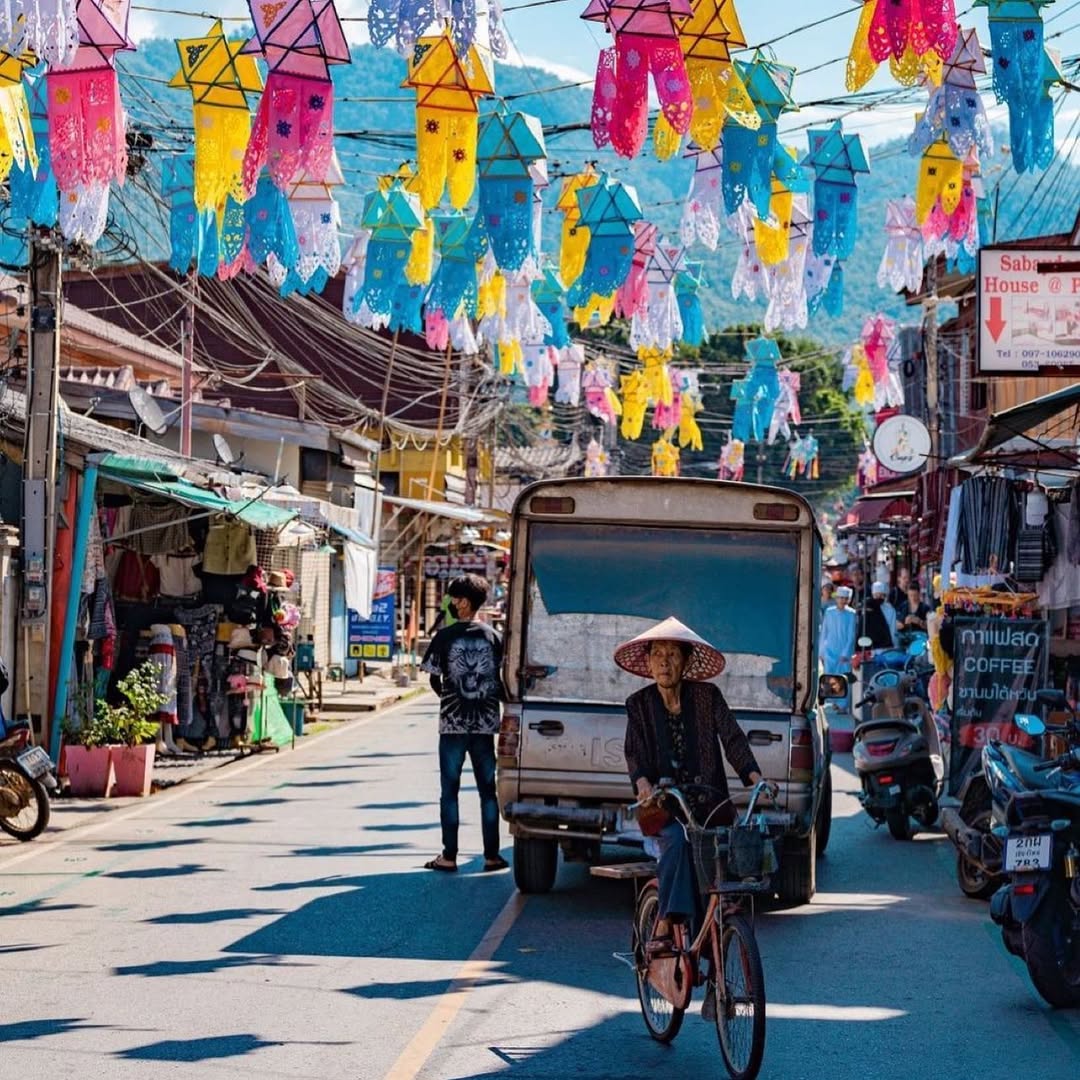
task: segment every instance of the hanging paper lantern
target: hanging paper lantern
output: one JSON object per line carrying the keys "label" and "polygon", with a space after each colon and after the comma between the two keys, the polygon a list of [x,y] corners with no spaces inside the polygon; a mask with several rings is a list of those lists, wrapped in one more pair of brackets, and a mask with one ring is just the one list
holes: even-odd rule
{"label": "hanging paper lantern", "polygon": [[294,264],[285,269],[296,273],[300,284],[308,284],[321,270],[319,291],[329,278],[335,276],[341,265],[341,251],[338,235],[341,224],[340,208],[333,194],[333,188],[343,185],[345,181],[335,152],[323,180],[317,181],[303,174],[288,193],[288,202],[297,240],[298,254]]}
{"label": "hanging paper lantern", "polygon": [[797,437],[790,443],[788,455],[784,467],[785,474],[791,479],[802,477],[808,479],[817,479],[819,475],[818,457],[819,453],[819,447],[816,438],[810,434],[804,437]]}
{"label": "hanging paper lantern", "polygon": [[705,328],[703,310],[699,292],[704,283],[703,263],[689,260],[675,277],[675,293],[683,329],[681,339],[685,344],[695,347],[705,344],[708,338]]}
{"label": "hanging paper lantern", "polygon": [[890,57],[900,60],[910,53],[919,58],[932,50],[944,61],[952,55],[958,33],[953,0],[866,0],[875,6],[869,28],[868,42],[871,55],[878,63]]}
{"label": "hanging paper lantern", "polygon": [[847,258],[853,253],[857,236],[857,193],[856,174],[870,172],[869,165],[859,136],[844,135],[841,121],[837,120],[827,129],[811,129],[808,133],[810,151],[804,163],[814,170],[814,252],[819,255],[831,254],[838,259]]}
{"label": "hanging paper lantern", "polygon": [[586,448],[584,473],[585,477],[607,477],[610,463],[610,457],[597,440],[593,437]]}
{"label": "hanging paper lantern", "polygon": [[768,215],[776,148],[777,122],[781,113],[797,108],[791,95],[795,68],[767,59],[759,51],[749,63],[737,61],[735,67],[753,101],[762,123],[756,130],[742,125],[729,118],[723,126],[723,188],[724,202],[728,213],[735,213],[744,199],[749,198],[762,218]]}
{"label": "hanging paper lantern", "polygon": [[0,49],[17,57],[27,52],[50,65],[63,66],[71,62],[80,44],[79,12],[76,0],[8,0],[0,6]]}
{"label": "hanging paper lantern", "polygon": [[977,90],[975,76],[986,72],[982,51],[975,29],[961,30],[952,56],[944,66],[941,85],[932,90],[929,101],[907,146],[913,155],[921,154],[931,143],[944,136],[954,154],[962,159],[974,148],[986,155],[993,153],[993,142],[989,123],[981,95]]}
{"label": "hanging paper lantern", "polygon": [[732,432],[734,438],[744,443],[751,440],[760,441],[766,436],[780,391],[779,373],[776,366],[781,358],[779,348],[775,341],[767,338],[758,338],[746,343],[747,358],[752,362],[747,377],[732,383],[731,397],[736,403]]}
{"label": "hanging paper lantern", "polygon": [[[760,117],[731,60],[731,50],[745,48],[747,43],[732,0],[694,0],[692,14],[680,27],[679,38],[694,104],[689,134],[697,145],[714,149],[719,143],[722,125],[727,116],[748,127],[757,128],[760,124]],[[654,127],[654,143],[661,160],[671,156],[678,150],[681,135],[672,128],[665,115],[661,112]]]}
{"label": "hanging paper lantern", "polygon": [[243,162],[244,187],[249,192],[254,189],[260,170],[266,165],[277,188],[284,190],[304,172],[314,181],[323,181],[329,168],[333,146],[333,87],[328,69],[332,65],[352,63],[347,43],[333,0],[279,0],[273,3],[248,0],[256,34],[240,50],[246,55],[261,55],[270,69]]}
{"label": "hanging paper lantern", "polygon": [[684,384],[679,394],[680,408],[678,440],[680,447],[700,451],[704,449],[703,437],[696,416],[703,408],[699,393],[690,391]]}
{"label": "hanging paper lantern", "polygon": [[438,205],[446,188],[453,207],[463,209],[469,202],[475,188],[479,98],[494,93],[491,78],[475,45],[462,55],[457,52],[451,37],[444,35],[420,38],[409,57],[409,73],[402,86],[416,90],[416,125],[417,159],[421,199],[424,210]]}
{"label": "hanging paper lantern", "polygon": [[413,234],[424,227],[424,216],[418,197],[407,190],[404,181],[396,178],[385,191],[379,190],[367,195],[361,221],[362,226],[370,234],[365,248],[363,280],[353,299],[354,310],[358,312],[366,306],[371,315],[388,321],[394,312],[395,300],[400,299],[400,290],[409,285],[405,271],[412,249]]}
{"label": "hanging paper lantern", "polygon": [[615,313],[624,318],[631,318],[648,303],[648,292],[647,269],[656,247],[658,236],[657,226],[643,220],[634,223],[634,251],[629,272],[616,292]]}
{"label": "hanging paper lantern", "polygon": [[676,428],[680,421],[682,413],[681,404],[681,375],[676,369],[667,368],[668,377],[670,385],[664,398],[654,401],[654,407],[651,425],[654,429],[664,431]]}
{"label": "hanging paper lantern", "polygon": [[539,311],[548,324],[548,330],[544,340],[560,349],[567,347],[570,343],[567,325],[570,315],[566,302],[566,293],[561,280],[553,268],[546,267],[539,278],[532,282],[531,293]]}
{"label": "hanging paper lantern", "polygon": [[718,479],[741,482],[744,476],[745,456],[745,444],[742,440],[729,436],[722,449],[720,458]]}
{"label": "hanging paper lantern", "polygon": [[922,236],[916,217],[916,207],[914,201],[909,195],[900,200],[891,200],[886,203],[886,245],[877,276],[878,287],[917,292],[922,282],[924,262]]}
{"label": "hanging paper lantern", "polygon": [[680,452],[678,447],[672,444],[666,436],[663,436],[653,444],[651,455],[651,463],[652,475],[660,477],[675,477],[679,475],[679,466]]}
{"label": "hanging paper lantern", "polygon": [[194,153],[167,156],[162,165],[162,196],[170,205],[170,267],[180,274],[186,274],[193,261],[203,275],[216,273],[218,259],[216,222],[211,212],[199,212],[194,201]]}
{"label": "hanging paper lantern", "polygon": [[807,170],[796,164],[795,151],[785,147],[777,147],[768,216],[762,219],[754,210],[753,227],[754,247],[759,261],[767,268],[782,264],[789,257],[791,226],[795,195],[808,195],[810,188],[810,176]]}
{"label": "hanging paper lantern", "polygon": [[[601,173],[596,183],[579,189],[577,194],[581,213],[581,222],[589,231],[589,244],[582,272],[568,293],[568,301],[575,309],[583,309],[587,305],[598,311],[603,322],[610,316],[616,291],[626,279],[632,267],[634,255],[634,224],[643,217],[635,189]],[[611,299],[608,305],[597,305],[596,297]],[[580,325],[585,325],[586,319],[575,317]]]}
{"label": "hanging paper lantern", "polygon": [[614,423],[622,411],[621,403],[614,390],[615,376],[609,363],[605,361],[593,361],[587,364],[582,374],[581,383],[585,398],[586,407],[591,415],[606,423]]}
{"label": "hanging paper lantern", "polygon": [[521,112],[511,112],[501,100],[493,111],[485,115],[480,123],[477,143],[478,185],[478,208],[473,250],[479,257],[490,243],[496,265],[503,270],[516,271],[539,252],[534,243],[534,178],[531,166],[546,156],[542,126],[538,118]]}
{"label": "hanging paper lantern", "polygon": [[789,330],[806,327],[809,313],[806,283],[806,268],[812,251],[813,229],[805,196],[794,196],[792,208],[788,259],[771,269],[766,278],[766,290],[768,305],[764,320],[764,329],[770,333],[780,329]]}
{"label": "hanging paper lantern", "polygon": [[461,315],[476,316],[478,295],[477,263],[470,241],[472,219],[457,211],[432,213],[431,217],[434,224],[439,259],[425,303],[425,318],[429,347],[436,348],[446,327]]}
{"label": "hanging paper lantern", "polygon": [[[464,55],[476,40],[478,24],[476,0],[455,0],[453,4],[437,3],[432,0],[371,0],[368,6],[366,23],[371,43],[378,48],[384,47],[393,39],[395,48],[403,57],[413,48],[418,37],[441,18],[448,19],[453,40],[458,53]],[[487,0],[487,40],[493,53],[502,60],[508,55],[507,39],[501,24],[503,15],[501,0]]]}
{"label": "hanging paper lantern", "polygon": [[38,162],[34,133],[23,77],[26,70],[32,63],[32,57],[26,56],[21,57],[0,53],[0,180],[6,180],[14,165],[23,170],[27,166],[36,170]]}
{"label": "hanging paper lantern", "polygon": [[682,247],[662,242],[656,245],[646,270],[647,296],[645,305],[634,313],[632,320],[629,341],[632,348],[651,347],[661,350],[670,350],[683,335],[684,329],[675,286],[676,278],[686,268],[685,251]]}
{"label": "hanging paper lantern", "polygon": [[725,214],[722,189],[722,175],[723,161],[721,148],[706,150],[692,143],[683,156],[694,158],[695,166],[690,189],[684,208],[680,230],[680,234],[683,244],[687,246],[699,241],[712,251],[716,251],[720,234],[720,220]]}
{"label": "hanging paper lantern", "polygon": [[678,38],[678,27],[692,12],[689,0],[591,0],[581,18],[604,23],[614,38],[614,48],[601,51],[595,86],[592,125],[594,141],[598,148],[610,144],[620,156],[633,159],[642,148],[648,129],[648,79],[650,72],[662,112],[673,130],[682,135],[689,129],[694,103]]}
{"label": "hanging paper lantern", "polygon": [[555,397],[556,402],[577,407],[580,403],[582,374],[585,362],[584,348],[577,344],[570,344],[559,350],[557,364],[557,389]]}
{"label": "hanging paper lantern", "polygon": [[176,39],[181,68],[168,85],[175,88],[189,88],[193,97],[195,153],[194,158],[194,201],[199,210],[215,209],[223,205],[228,195],[241,203],[246,197],[243,175],[244,155],[252,125],[246,93],[259,91],[263,85],[254,57],[240,54],[243,42],[226,40],[222,22],[218,19],[203,38]]}
{"label": "hanging paper lantern", "polygon": [[633,370],[629,374],[621,376],[619,394],[621,401],[622,418],[620,432],[623,438],[633,440],[640,438],[643,430],[646,413],[649,402],[649,393],[644,374],[641,370]]}
{"label": "hanging paper lantern", "polygon": [[798,397],[801,386],[801,376],[799,372],[788,369],[779,372],[779,391],[769,425],[767,439],[768,445],[773,445],[781,434],[786,441],[791,439],[791,424],[798,426],[802,422],[800,405]]}
{"label": "hanging paper lantern", "polygon": [[12,219],[21,226],[23,222],[48,228],[57,225],[59,206],[58,188],[51,167],[51,158],[49,148],[46,87],[44,78],[28,80],[30,120],[37,158],[36,163],[26,154],[21,165],[17,158],[9,176],[10,203]]}
{"label": "hanging paper lantern", "polygon": [[560,248],[560,276],[567,289],[577,280],[583,270],[589,242],[589,229],[580,224],[581,209],[578,197],[578,190],[597,184],[596,170],[590,164],[580,172],[567,177],[563,184],[555,209],[563,215]]}

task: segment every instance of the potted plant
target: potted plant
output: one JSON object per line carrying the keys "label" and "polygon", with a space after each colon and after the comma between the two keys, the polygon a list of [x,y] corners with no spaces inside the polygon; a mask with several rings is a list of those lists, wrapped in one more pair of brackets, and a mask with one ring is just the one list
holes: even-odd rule
{"label": "potted plant", "polygon": [[70,793],[74,796],[103,798],[111,795],[115,784],[115,774],[106,730],[92,711],[92,703],[81,697],[79,701],[78,719],[65,721],[63,732],[64,736],[63,765],[68,777]]}
{"label": "potted plant", "polygon": [[125,701],[117,707],[104,702],[98,702],[95,719],[104,730],[115,775],[115,796],[147,796],[150,792],[152,771],[156,748],[154,740],[159,728],[155,715],[168,699],[158,688],[159,671],[153,661],[146,661],[118,682],[117,688]]}

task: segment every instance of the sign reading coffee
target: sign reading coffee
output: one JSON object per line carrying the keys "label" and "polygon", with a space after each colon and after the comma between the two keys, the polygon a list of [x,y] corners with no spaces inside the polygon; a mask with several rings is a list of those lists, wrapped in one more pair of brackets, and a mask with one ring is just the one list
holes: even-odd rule
{"label": "sign reading coffee", "polygon": [[1035,742],[1014,725],[1014,717],[1017,712],[1037,711],[1036,691],[1045,684],[1048,662],[1047,622],[1033,619],[959,618],[954,620],[955,631],[950,792],[956,794],[968,776],[977,767],[982,747],[993,738],[1025,749],[1031,749]]}

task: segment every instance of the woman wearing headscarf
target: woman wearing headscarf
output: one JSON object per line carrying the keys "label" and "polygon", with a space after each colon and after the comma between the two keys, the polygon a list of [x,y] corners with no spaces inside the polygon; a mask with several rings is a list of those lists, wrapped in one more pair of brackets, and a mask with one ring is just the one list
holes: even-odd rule
{"label": "woman wearing headscarf", "polygon": [[[628,719],[625,740],[625,753],[629,774],[639,800],[648,799],[661,778],[671,778],[683,791],[698,823],[704,827],[731,824],[737,817],[728,792],[724,755],[747,788],[761,780],[760,769],[748,741],[717,686],[707,681],[724,671],[724,655],[675,618],[669,618],[616,649],[615,662],[624,670],[652,681],[650,685],[632,694],[626,701]],[[698,909],[699,896],[683,825],[672,819],[658,834],[659,919],[648,947],[651,954],[659,956],[672,949],[672,922],[689,922]]]}

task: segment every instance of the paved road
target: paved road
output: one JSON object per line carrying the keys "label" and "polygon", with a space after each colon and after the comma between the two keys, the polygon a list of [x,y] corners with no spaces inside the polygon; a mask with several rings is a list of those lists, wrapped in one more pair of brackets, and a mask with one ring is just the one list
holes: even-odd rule
{"label": "paved road", "polygon": [[[314,740],[300,751],[232,767],[126,810],[58,814],[91,822],[22,848],[0,842],[0,964],[7,989],[0,1025],[0,1080],[69,1076],[85,1078],[310,1078],[345,1080],[419,1075],[432,1080],[478,1076],[620,1078],[722,1075],[713,1028],[692,1015],[672,1048],[657,1047],[643,1032],[630,972],[611,957],[627,944],[631,886],[592,879],[579,867],[563,867],[556,893],[520,902],[508,874],[481,875],[478,854],[452,879],[418,869],[438,845],[434,706],[428,698]],[[1005,954],[982,905],[963,900],[953,884],[948,842],[933,836],[903,846],[868,828],[851,794],[854,779],[841,763],[835,770],[837,820],[815,903],[799,910],[762,915],[758,923],[771,1008],[763,1076],[775,1080],[864,1080],[869,1077],[1073,1080],[1080,1074],[1080,1016],[1049,1012],[1035,997],[1021,968]],[[465,850],[476,852],[479,830],[472,786],[463,796]]]}

